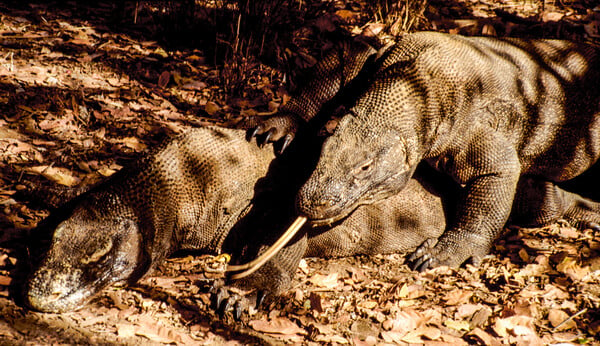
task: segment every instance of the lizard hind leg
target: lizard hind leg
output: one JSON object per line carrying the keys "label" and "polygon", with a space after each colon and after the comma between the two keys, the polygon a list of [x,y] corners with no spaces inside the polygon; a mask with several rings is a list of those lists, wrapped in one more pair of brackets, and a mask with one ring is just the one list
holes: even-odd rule
{"label": "lizard hind leg", "polygon": [[555,222],[560,219],[568,221],[571,225],[580,229],[593,228],[591,229],[600,230],[600,203],[591,200],[574,193],[565,190],[552,182],[531,177],[523,177],[519,183],[517,195],[513,206],[513,210],[511,218],[511,223],[521,226],[542,226]]}
{"label": "lizard hind leg", "polygon": [[600,203],[591,200],[580,196],[580,195],[566,191],[561,189],[561,191],[564,195],[564,199],[566,203],[566,209],[562,217],[562,218],[566,220],[572,225],[580,229],[586,229],[590,228],[598,232],[600,231]]}

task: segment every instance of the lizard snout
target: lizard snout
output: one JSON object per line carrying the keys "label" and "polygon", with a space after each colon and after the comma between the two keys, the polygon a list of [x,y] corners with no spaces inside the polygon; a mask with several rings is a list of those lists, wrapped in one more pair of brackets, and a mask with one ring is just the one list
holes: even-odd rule
{"label": "lizard snout", "polygon": [[299,192],[296,203],[297,210],[300,214],[305,216],[314,223],[317,221],[337,221],[342,213],[341,207],[343,204],[344,196],[340,188],[334,184],[325,184],[328,188],[325,191],[321,189],[312,191],[308,188],[304,188]]}

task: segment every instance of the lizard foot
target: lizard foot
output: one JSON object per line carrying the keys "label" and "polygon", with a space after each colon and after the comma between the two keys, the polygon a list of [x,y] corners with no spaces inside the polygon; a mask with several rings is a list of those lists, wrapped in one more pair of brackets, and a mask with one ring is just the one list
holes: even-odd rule
{"label": "lizard foot", "polygon": [[443,237],[438,240],[433,238],[428,239],[419,246],[407,259],[410,268],[420,272],[440,266],[458,267],[468,260],[474,265],[478,265],[484,256],[488,254],[491,246],[491,242],[482,242],[482,238],[479,235],[473,234],[461,237],[460,243],[449,239],[449,237]]}
{"label": "lizard foot", "polygon": [[263,290],[249,292],[233,287],[225,286],[221,280],[215,280],[209,287],[209,292],[211,295],[211,307],[220,317],[224,317],[230,314],[235,321],[241,321],[244,314],[249,316],[253,315],[261,308],[267,294],[267,292]]}
{"label": "lizard foot", "polygon": [[247,135],[247,139],[250,140],[256,137],[257,144],[261,147],[268,143],[274,143],[276,152],[279,154],[283,153],[292,141],[299,127],[300,122],[294,114],[284,114],[282,115],[277,115],[266,118],[257,119],[253,122],[258,122],[259,124],[249,129]]}

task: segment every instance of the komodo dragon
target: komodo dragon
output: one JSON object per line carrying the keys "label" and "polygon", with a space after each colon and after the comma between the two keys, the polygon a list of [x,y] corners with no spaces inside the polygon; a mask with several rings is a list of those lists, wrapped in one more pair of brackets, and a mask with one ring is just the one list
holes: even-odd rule
{"label": "komodo dragon", "polygon": [[[165,142],[128,168],[124,169],[99,186],[78,197],[68,217],[56,227],[48,253],[28,283],[26,299],[32,308],[47,312],[65,312],[81,306],[102,289],[115,282],[134,283],[169,254],[177,250],[191,249],[214,254],[224,252],[232,254],[235,259],[245,252],[250,256],[271,244],[262,242],[277,237],[294,215],[294,200],[297,190],[310,172],[290,190],[282,187],[290,185],[290,174],[299,175],[291,161],[304,164],[295,156],[280,167],[274,161],[273,148],[261,148],[245,140],[245,131],[216,128],[196,128]],[[287,288],[302,255],[330,257],[367,253],[405,252],[414,248],[427,238],[438,236],[443,231],[445,218],[440,197],[429,191],[415,179],[407,187],[409,193],[357,210],[343,221],[332,226],[307,230],[302,238],[285,248],[257,272],[244,280],[248,284],[277,293]],[[272,172],[284,174],[279,185]],[[249,245],[258,243],[258,248],[247,249]]]}
{"label": "komodo dragon", "polygon": [[[418,164],[423,161],[448,175],[462,186],[461,196],[457,200],[457,213],[441,238],[425,241],[411,257],[414,267],[421,270],[438,265],[458,266],[470,258],[475,264],[486,254],[509,216],[519,179],[535,179],[540,192],[555,191],[554,183],[572,179],[594,164],[600,154],[600,87],[600,59],[598,49],[592,46],[557,40],[538,40],[468,37],[429,32],[403,35],[391,48],[383,50],[369,68],[368,86],[340,122],[334,134],[325,141],[317,168],[297,195],[297,210],[316,224],[330,223],[343,218],[358,206],[375,202],[402,192]],[[553,194],[542,194],[539,198],[554,206]],[[598,212],[598,204],[592,204],[592,212]]]}
{"label": "komodo dragon", "polygon": [[[245,140],[244,131],[215,128],[196,128],[163,143],[131,166],[121,171],[101,185],[76,198],[64,221],[56,227],[49,251],[29,282],[27,293],[28,304],[38,310],[50,312],[65,312],[81,306],[102,289],[115,282],[134,283],[169,254],[179,249],[191,249],[209,253],[228,252],[236,258],[246,251],[250,256],[270,245],[269,238],[275,238],[294,214],[293,202],[298,188],[310,173],[310,169],[302,176],[297,168],[307,163],[294,150],[306,153],[306,144],[292,145],[284,155],[273,161],[274,155],[271,146],[261,149]],[[331,226],[304,229],[303,236],[280,252],[243,283],[275,293],[287,289],[302,255],[329,257],[411,251],[426,239],[438,237],[444,231],[446,215],[439,193],[450,195],[454,192],[447,182],[425,170],[409,181],[404,193],[371,205],[357,208],[349,217]],[[550,222],[559,217],[600,222],[600,216],[586,212],[587,202],[574,194],[555,189],[557,199],[563,202],[557,210],[535,205],[533,210],[549,210],[545,215],[531,214],[533,223]],[[539,186],[525,185],[522,197],[536,196]],[[284,189],[296,175],[301,176],[291,189]],[[258,249],[247,249],[248,245],[258,243]],[[524,209],[525,218],[529,218],[530,210]]]}

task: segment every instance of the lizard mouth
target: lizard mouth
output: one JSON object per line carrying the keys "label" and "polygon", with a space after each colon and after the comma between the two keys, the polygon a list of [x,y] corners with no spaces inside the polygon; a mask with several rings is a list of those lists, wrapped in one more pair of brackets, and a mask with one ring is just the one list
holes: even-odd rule
{"label": "lizard mouth", "polygon": [[353,212],[359,205],[364,204],[358,201],[346,207],[336,207],[335,210],[331,209],[332,210],[323,211],[318,215],[311,215],[311,216],[304,214],[308,219],[308,220],[313,227],[329,226],[345,218]]}
{"label": "lizard mouth", "polygon": [[317,219],[309,219],[311,226],[315,227],[330,226],[334,223],[335,223],[341,220],[351,213],[349,212],[346,213],[337,215],[332,217]]}

